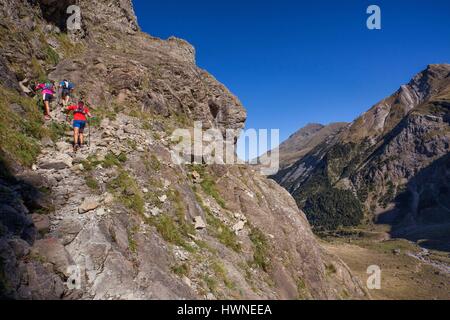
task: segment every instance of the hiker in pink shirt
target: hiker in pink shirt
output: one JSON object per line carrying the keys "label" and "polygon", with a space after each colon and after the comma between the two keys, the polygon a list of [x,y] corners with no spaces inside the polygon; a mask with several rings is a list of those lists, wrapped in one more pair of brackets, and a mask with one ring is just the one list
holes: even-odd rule
{"label": "hiker in pink shirt", "polygon": [[45,117],[46,121],[51,119],[50,114],[50,102],[53,100],[55,92],[54,87],[54,83],[53,81],[45,83],[39,84],[35,87],[35,90],[41,90],[42,96],[43,94],[43,99],[45,110]]}

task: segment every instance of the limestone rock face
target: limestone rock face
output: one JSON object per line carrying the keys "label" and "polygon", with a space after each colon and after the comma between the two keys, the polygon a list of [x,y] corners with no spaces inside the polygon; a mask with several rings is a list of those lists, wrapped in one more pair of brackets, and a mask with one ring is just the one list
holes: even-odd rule
{"label": "limestone rock face", "polygon": [[[365,290],[344,264],[324,251],[312,233],[308,221],[285,190],[246,166],[177,165],[172,159],[170,134],[178,128],[192,128],[195,122],[201,122],[204,129],[217,128],[224,134],[229,130],[234,143],[246,121],[246,112],[239,100],[212,76],[195,65],[195,50],[189,43],[177,38],[157,39],[139,31],[130,1],[120,0],[76,1],[82,9],[82,32],[67,32],[64,27],[64,9],[73,1],[18,1],[0,0],[0,62],[2,100],[30,123],[45,129],[40,131],[21,123],[17,127],[32,128],[19,133],[25,149],[19,150],[12,144],[0,144],[0,297],[22,299],[308,299],[368,298]],[[18,83],[29,86],[33,80],[48,78],[54,80],[69,79],[76,84],[76,97],[85,99],[97,119],[91,125],[88,145],[75,155],[64,141],[70,138],[64,125],[65,117],[57,103],[52,104],[53,123],[45,124],[29,115],[35,105]],[[16,138],[11,131],[5,131],[9,138]],[[331,275],[326,266],[335,265]],[[18,38],[16,30],[24,30]]]}
{"label": "limestone rock face", "polygon": [[73,12],[68,13],[67,8],[72,5],[76,5],[80,7],[82,16],[82,28],[90,33],[92,33],[101,28],[104,30],[112,30],[131,34],[136,33],[139,29],[131,0],[106,0],[92,1],[84,0],[80,1],[70,0],[37,0],[43,18],[57,26],[62,30],[66,30],[66,24],[69,17]]}
{"label": "limestone rock face", "polygon": [[93,29],[93,30],[103,28],[115,30],[129,34],[133,34],[137,32],[139,28],[131,0],[114,0],[92,1],[85,0],[87,1],[79,1],[82,12],[82,16],[86,20],[82,22],[87,25],[88,30]]}

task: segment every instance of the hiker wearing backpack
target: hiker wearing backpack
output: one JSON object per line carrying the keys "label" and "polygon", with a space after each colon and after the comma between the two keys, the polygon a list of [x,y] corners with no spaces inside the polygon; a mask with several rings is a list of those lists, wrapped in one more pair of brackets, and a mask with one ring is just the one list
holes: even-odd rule
{"label": "hiker wearing backpack", "polygon": [[84,130],[87,124],[87,117],[92,117],[89,110],[85,105],[83,101],[79,101],[77,105],[72,105],[67,108],[68,113],[73,112],[74,116],[73,117],[74,141],[74,152],[77,152],[79,148],[83,147],[84,141]]}
{"label": "hiker wearing backpack", "polygon": [[59,83],[59,87],[61,88],[61,92],[62,104],[64,108],[69,104],[69,101],[72,96],[73,90],[75,89],[75,85],[71,82],[66,79],[65,79]]}
{"label": "hiker wearing backpack", "polygon": [[49,120],[51,119],[50,112],[50,105],[51,101],[53,101],[55,93],[54,87],[54,83],[55,82],[51,81],[50,82],[38,84],[35,88],[36,91],[41,91],[44,104],[45,120]]}

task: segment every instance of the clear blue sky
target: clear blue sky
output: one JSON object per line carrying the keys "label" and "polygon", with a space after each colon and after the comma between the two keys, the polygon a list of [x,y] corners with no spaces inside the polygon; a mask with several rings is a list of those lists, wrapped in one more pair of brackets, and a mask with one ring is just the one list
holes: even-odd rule
{"label": "clear blue sky", "polygon": [[[281,140],[285,139],[301,127],[310,122],[328,123],[339,121],[351,121],[378,101],[393,92],[429,63],[450,63],[450,1],[446,0],[351,0],[333,1],[317,0],[311,3],[295,0],[230,0],[224,1],[198,0],[194,1],[176,0],[155,1],[133,0],[141,28],[151,35],[164,38],[174,35],[187,40],[197,48],[197,64],[211,73],[238,96],[248,111],[247,128],[277,128],[281,130]],[[372,4],[380,5],[382,12],[382,31],[369,31],[366,26],[366,8]]]}

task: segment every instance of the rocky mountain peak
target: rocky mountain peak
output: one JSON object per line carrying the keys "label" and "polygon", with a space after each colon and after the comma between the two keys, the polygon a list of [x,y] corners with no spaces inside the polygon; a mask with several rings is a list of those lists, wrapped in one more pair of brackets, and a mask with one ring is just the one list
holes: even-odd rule
{"label": "rocky mountain peak", "polygon": [[324,128],[324,125],[316,123],[309,123],[304,127],[297,131],[297,132],[290,136],[290,138],[304,136],[302,137],[306,137]]}
{"label": "rocky mountain peak", "polygon": [[[280,157],[280,165],[282,169],[284,169],[292,165],[301,157],[326,140],[333,137],[349,124],[345,123],[332,123],[328,125],[324,125],[315,123],[310,123],[296,132],[280,145],[278,149]],[[263,155],[259,160],[264,162],[267,156],[268,155]]]}
{"label": "rocky mountain peak", "polygon": [[401,86],[399,90],[389,97],[381,101],[375,105],[368,111],[354,121],[348,131],[344,133],[341,137],[344,141],[360,141],[368,139],[375,143],[377,142],[379,137],[391,130],[410,112],[434,96],[438,95],[442,90],[447,88],[450,81],[450,64],[429,65],[426,69],[414,76],[410,82]]}
{"label": "rocky mountain peak", "polygon": [[434,78],[438,78],[443,79],[449,76],[450,72],[450,64],[443,63],[441,64],[429,64],[426,69],[425,72]]}
{"label": "rocky mountain peak", "polygon": [[399,91],[399,98],[402,103],[406,105],[409,110],[410,110],[417,106],[428,98],[442,89],[450,79],[449,77],[450,73],[450,64],[434,64],[432,65],[428,65],[426,69],[415,76],[408,84],[401,87]]}

